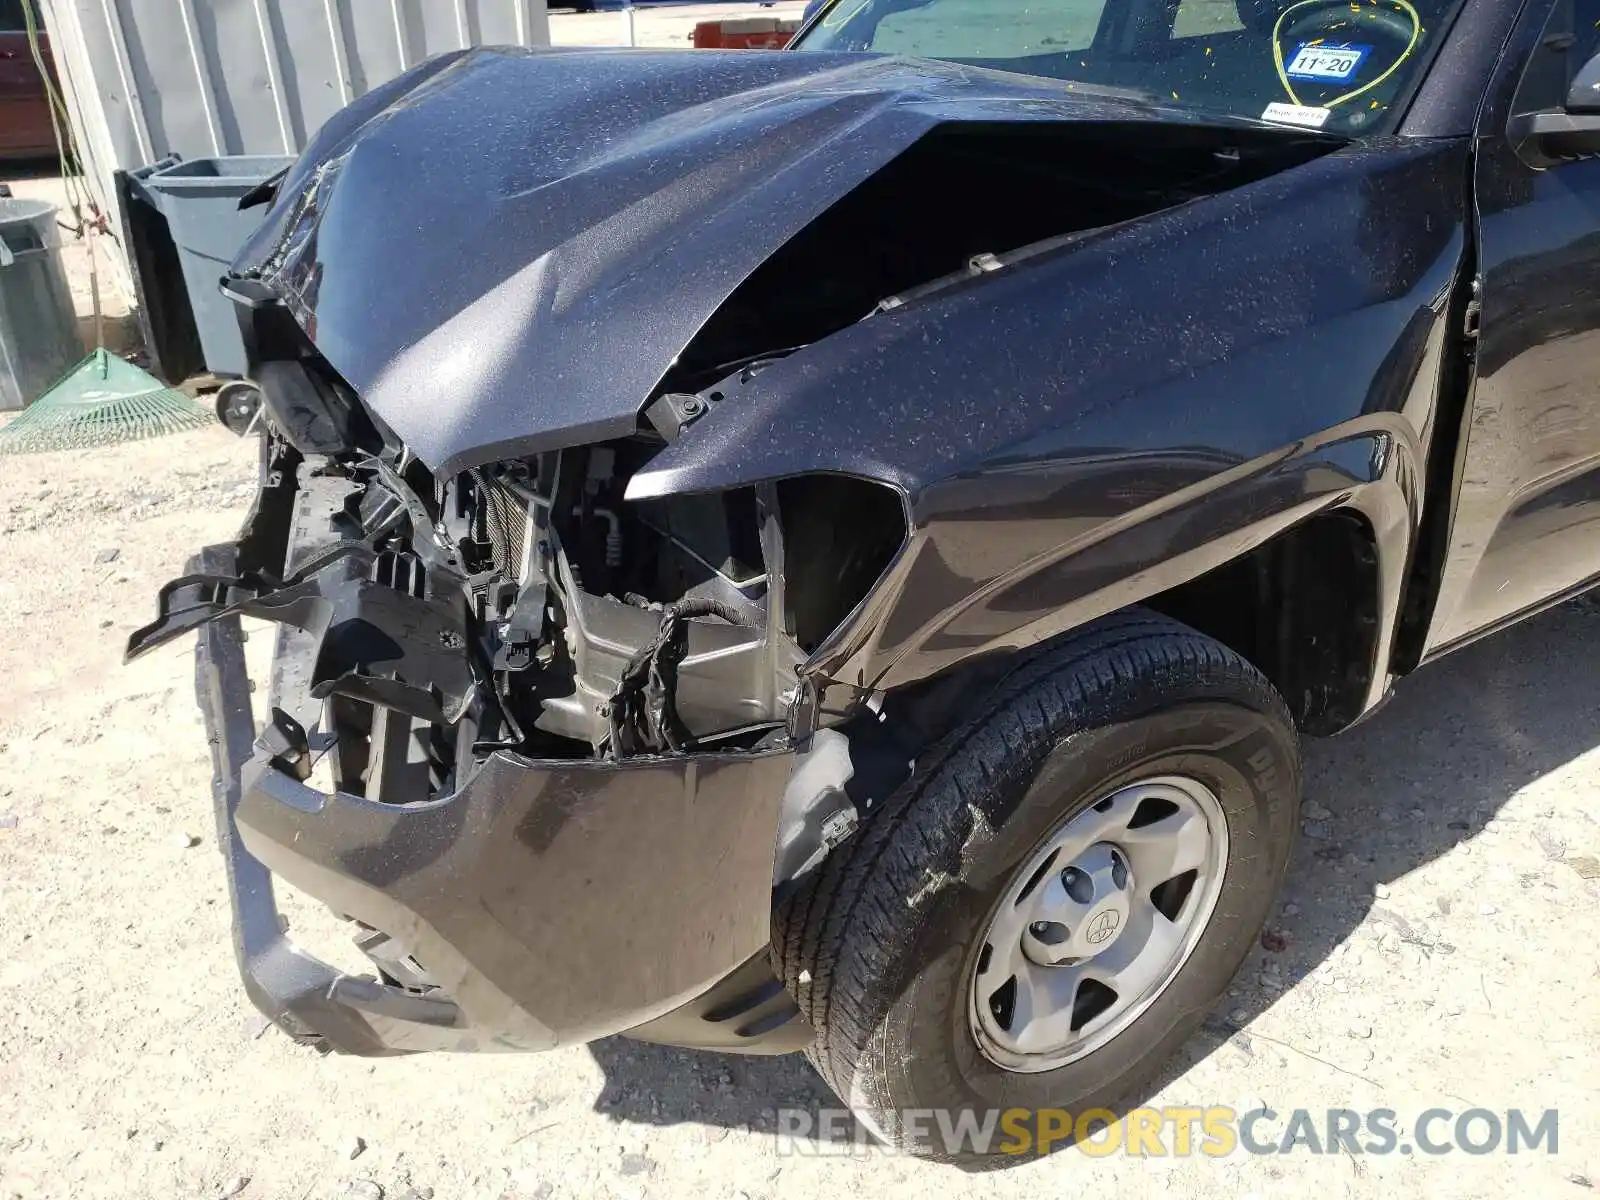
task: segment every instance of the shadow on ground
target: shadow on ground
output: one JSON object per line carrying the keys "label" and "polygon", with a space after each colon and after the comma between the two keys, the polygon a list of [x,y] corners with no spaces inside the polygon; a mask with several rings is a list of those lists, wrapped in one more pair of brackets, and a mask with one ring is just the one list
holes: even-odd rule
{"label": "shadow on ground", "polygon": [[[1269,958],[1287,988],[1306,976],[1369,917],[1389,924],[1403,938],[1436,953],[1451,953],[1424,926],[1385,909],[1376,891],[1474,837],[1507,800],[1532,782],[1600,745],[1600,705],[1596,705],[1594,663],[1600,659],[1600,605],[1570,603],[1457,653],[1404,682],[1391,703],[1360,726],[1334,738],[1304,744],[1306,807],[1319,806],[1330,814],[1309,824],[1298,846],[1282,902],[1299,908],[1288,949],[1271,955],[1257,949],[1242,971],[1240,993],[1213,1016],[1148,1090],[1150,1095],[1237,1035],[1277,997],[1249,983]],[[660,1125],[685,1122],[776,1132],[777,1108],[815,1112],[838,1103],[802,1057],[755,1058],[676,1050],[616,1038],[590,1047],[607,1080],[595,1108],[620,1121]]]}

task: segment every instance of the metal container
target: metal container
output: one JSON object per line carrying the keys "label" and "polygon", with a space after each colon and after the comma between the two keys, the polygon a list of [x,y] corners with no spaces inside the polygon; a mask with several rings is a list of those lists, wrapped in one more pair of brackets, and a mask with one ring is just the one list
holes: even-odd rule
{"label": "metal container", "polygon": [[260,222],[266,208],[239,210],[239,200],[263,181],[291,165],[294,159],[283,156],[235,156],[182,162],[141,176],[141,188],[167,219],[184,278],[206,368],[218,376],[242,377],[247,369],[244,347],[233,305],[219,293],[218,284],[235,255]]}
{"label": "metal container", "polygon": [[84,349],[61,256],[55,207],[44,201],[0,197],[0,412],[24,409],[61,378],[84,356]]}

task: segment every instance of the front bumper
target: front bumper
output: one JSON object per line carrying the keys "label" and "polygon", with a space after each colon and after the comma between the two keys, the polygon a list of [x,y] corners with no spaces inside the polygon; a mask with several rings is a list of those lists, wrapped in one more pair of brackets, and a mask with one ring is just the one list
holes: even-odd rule
{"label": "front bumper", "polygon": [[[352,1054],[377,1055],[429,1050],[541,1050],[618,1033],[677,1044],[761,1053],[786,1053],[809,1044],[812,1032],[770,972],[767,955],[775,832],[792,753],[693,755],[621,761],[533,761],[498,752],[454,796],[422,804],[392,805],[314,789],[279,768],[257,739],[239,617],[225,614],[199,627],[197,690],[213,752],[218,839],[227,863],[235,949],[248,994],[260,1010],[292,1037]],[[300,951],[285,935],[272,890],[274,874],[404,946],[437,987],[414,988],[344,973]],[[191,574],[232,575],[236,547],[209,547],[191,565]]]}

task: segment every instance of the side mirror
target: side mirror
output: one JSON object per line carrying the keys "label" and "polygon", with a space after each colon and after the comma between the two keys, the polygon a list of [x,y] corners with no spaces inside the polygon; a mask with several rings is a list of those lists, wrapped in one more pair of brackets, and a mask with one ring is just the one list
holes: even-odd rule
{"label": "side mirror", "polygon": [[1546,167],[1572,160],[1600,156],[1600,54],[1589,60],[1573,77],[1563,107],[1519,115],[1511,120],[1508,131],[1521,156],[1533,166]]}
{"label": "side mirror", "polygon": [[1575,75],[1569,88],[1564,105],[1565,111],[1570,114],[1589,114],[1600,113],[1600,53],[1586,63]]}

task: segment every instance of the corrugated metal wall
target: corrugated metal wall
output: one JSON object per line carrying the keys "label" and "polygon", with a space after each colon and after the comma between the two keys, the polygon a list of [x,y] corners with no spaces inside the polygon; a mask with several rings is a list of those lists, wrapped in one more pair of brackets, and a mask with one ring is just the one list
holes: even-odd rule
{"label": "corrugated metal wall", "polygon": [[174,152],[190,159],[216,155],[295,153],[330,115],[351,100],[432,54],[482,44],[549,45],[545,0],[42,0],[55,55],[63,69],[82,150],[90,167],[90,188],[109,210],[112,171],[141,166]]}

